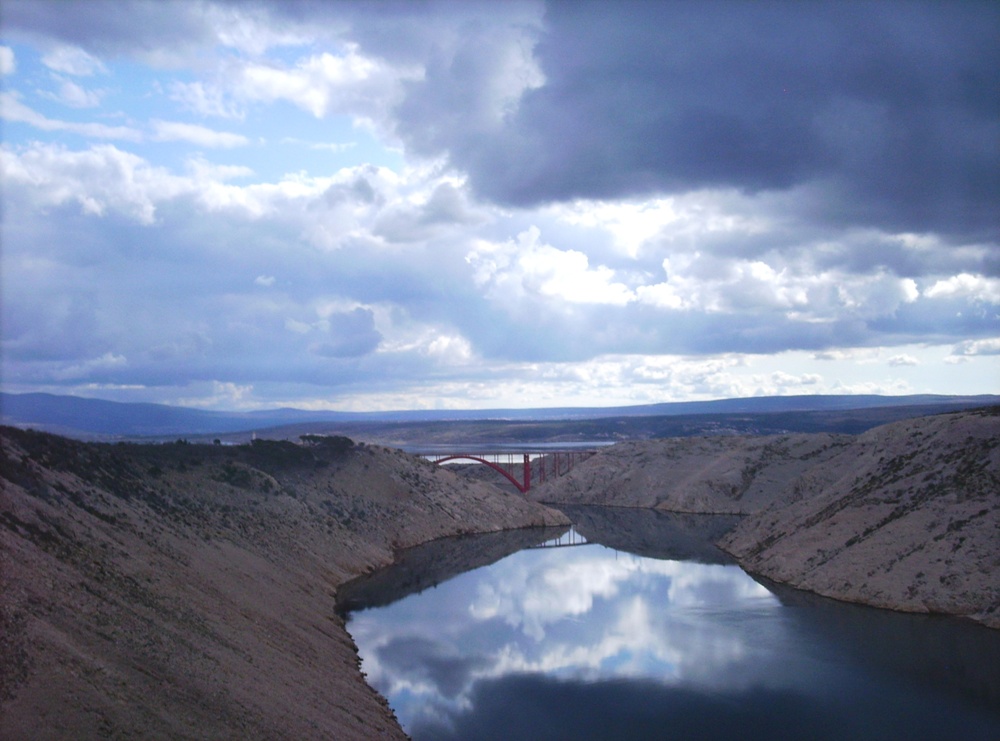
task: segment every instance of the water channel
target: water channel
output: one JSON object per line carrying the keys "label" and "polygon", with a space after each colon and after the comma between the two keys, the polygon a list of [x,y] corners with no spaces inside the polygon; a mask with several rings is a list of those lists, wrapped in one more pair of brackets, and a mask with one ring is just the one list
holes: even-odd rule
{"label": "water channel", "polygon": [[600,508],[567,509],[575,527],[570,532],[521,531],[440,541],[406,552],[397,566],[343,588],[340,601],[370,684],[387,698],[404,729],[417,741],[442,739],[1000,739],[1000,632],[948,618],[908,615],[839,603],[752,579],[710,543],[734,523],[731,518]]}

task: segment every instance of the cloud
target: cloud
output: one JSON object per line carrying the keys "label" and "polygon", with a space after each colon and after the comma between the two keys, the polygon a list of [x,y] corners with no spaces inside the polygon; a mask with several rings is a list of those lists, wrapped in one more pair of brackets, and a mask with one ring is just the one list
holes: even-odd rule
{"label": "cloud", "polygon": [[251,406],[247,407],[247,402],[252,400],[253,387],[249,385],[242,385],[213,381],[211,395],[181,399],[177,402],[182,406],[195,407],[216,408],[225,407],[231,409],[254,408]]}
{"label": "cloud", "polygon": [[[1000,161],[995,111],[976,91],[974,80],[997,81],[998,53],[992,37],[1000,11],[981,3],[965,4],[956,14],[931,4],[854,5],[849,8],[725,3],[698,5],[635,2],[622,5],[554,3],[548,6],[543,27],[494,28],[488,41],[471,34],[468,45],[478,45],[476,60],[502,59],[516,47],[524,54],[514,76],[525,84],[506,88],[496,80],[506,74],[503,64],[458,65],[458,51],[413,84],[399,110],[399,131],[413,150],[448,155],[484,197],[524,207],[582,198],[610,199],[724,186],[747,192],[784,191],[813,183],[822,198],[808,205],[819,219],[895,229],[904,224],[924,230],[997,233],[993,212]],[[510,90],[501,121],[488,115],[491,89]],[[930,40],[921,30],[932,25],[941,31]]]}
{"label": "cloud", "polygon": [[254,171],[249,167],[242,165],[223,165],[210,162],[199,156],[192,156],[184,163],[195,181],[202,183],[223,183],[235,179],[246,178],[254,175]]}
{"label": "cloud", "polygon": [[112,126],[95,122],[74,122],[48,118],[21,102],[21,95],[15,91],[0,92],[0,114],[4,120],[23,123],[45,131],[63,131],[91,138],[131,141],[141,141],[144,135],[138,130],[129,126]]}
{"label": "cloud", "polygon": [[[998,19],[994,5],[969,3],[947,13],[934,4],[823,6],[716,4],[434,3],[430,4],[10,1],[5,6],[4,95],[3,341],[5,383],[49,390],[91,388],[222,404],[277,403],[368,407],[648,402],[739,395],[879,389],[896,393],[988,388],[1000,273],[996,220],[997,110],[989,94],[1000,54],[986,32]],[[217,392],[214,382],[248,390],[243,396]]]}
{"label": "cloud", "polygon": [[13,50],[7,46],[0,46],[0,76],[13,75],[17,68],[15,55]]}
{"label": "cloud", "polygon": [[78,47],[60,46],[44,54],[41,59],[42,63],[52,71],[77,76],[90,76],[100,73],[107,73],[107,67],[97,58]]}
{"label": "cloud", "polygon": [[808,272],[795,270],[790,264],[778,270],[763,260],[732,260],[697,252],[691,255],[665,259],[662,266],[667,280],[642,286],[636,289],[637,298],[642,302],[663,309],[733,314],[780,312],[786,318],[796,322],[826,322],[845,315],[865,318],[891,315],[901,305],[915,301],[919,295],[913,279],[899,278],[884,271],[868,275],[850,275],[840,271]]}
{"label": "cloud", "polygon": [[481,208],[470,202],[465,188],[453,182],[444,181],[435,184],[430,192],[423,191],[415,193],[405,200],[384,209],[372,227],[374,234],[393,243],[413,243],[431,239],[459,227],[473,227],[488,221],[488,217]]}
{"label": "cloud", "polygon": [[[682,204],[673,204],[674,218],[633,257],[614,247],[596,249],[621,223],[619,218],[566,225],[559,212],[533,215],[555,239],[543,239],[543,228],[471,201],[464,183],[418,170],[398,174],[372,167],[346,168],[326,178],[292,175],[275,182],[230,183],[253,172],[247,167],[188,160],[188,175],[179,175],[107,144],[80,151],[38,144],[6,157],[7,179],[16,189],[19,213],[76,203],[92,219],[118,214],[150,230],[141,241],[190,246],[191,267],[177,266],[178,274],[205,273],[206,298],[241,295],[243,289],[222,279],[233,268],[223,263],[199,269],[210,256],[198,244],[233,245],[230,254],[249,259],[243,286],[273,275],[279,253],[284,283],[307,298],[333,292],[349,301],[340,311],[379,306],[375,331],[360,330],[324,338],[315,333],[291,351],[315,358],[347,357],[372,351],[407,354],[415,378],[432,363],[469,370],[490,362],[581,362],[608,355],[761,352],[794,348],[848,347],[904,332],[909,311],[923,310],[939,332],[969,331],[968,320],[935,316],[910,278],[901,278],[884,269],[863,273],[818,269],[807,245],[784,251],[762,252],[759,259],[676,249],[670,225],[689,229]],[[779,387],[763,379],[750,386],[720,380],[711,384],[690,383],[675,374],[665,383],[700,395]],[[661,261],[659,274],[644,268],[665,237],[675,255]],[[311,328],[321,317],[275,309],[279,329],[287,318]],[[588,371],[589,385],[628,383]],[[71,220],[77,235],[104,228],[95,223],[82,233],[80,221]],[[487,239],[486,234],[516,233],[507,239]],[[238,304],[226,304],[223,316],[238,311]]]}
{"label": "cloud", "polygon": [[953,350],[953,355],[965,357],[983,355],[1000,355],[1000,338],[989,338],[980,340],[968,341],[959,344]]}
{"label": "cloud", "polygon": [[357,146],[357,142],[312,142],[299,139],[292,137],[284,137],[281,141],[282,144],[292,144],[305,146],[311,149],[329,151],[335,153],[341,153]]}
{"label": "cloud", "polygon": [[585,254],[575,250],[560,250],[540,241],[540,233],[537,227],[532,227],[518,235],[516,239],[501,244],[481,242],[465,258],[475,271],[474,280],[478,285],[486,287],[489,296],[495,300],[516,302],[534,296],[571,304],[597,304],[624,305],[634,300],[634,293],[621,282],[616,281],[613,271],[604,266],[591,267]]}
{"label": "cloud", "polygon": [[228,132],[221,132],[199,125],[187,123],[166,121],[154,119],[150,122],[153,130],[153,139],[157,141],[184,141],[204,147],[215,148],[230,148],[249,145],[249,139],[244,136]]}
{"label": "cloud", "polygon": [[174,81],[169,84],[169,97],[180,104],[186,109],[202,116],[235,119],[244,119],[246,114],[241,103],[232,99],[228,92],[218,85],[207,84],[201,81],[188,82]]}
{"label": "cloud", "polygon": [[290,67],[252,62],[244,65],[234,71],[235,80],[229,84],[235,99],[249,102],[270,103],[281,100],[290,102],[320,119],[337,113],[351,115],[359,118],[385,120],[388,109],[400,95],[400,81],[420,75],[417,69],[394,69],[383,60],[364,56],[356,45],[348,44],[342,54],[322,53],[301,59]]}
{"label": "cloud", "polygon": [[374,313],[370,308],[358,307],[351,311],[341,312],[321,311],[319,320],[308,325],[294,320],[289,320],[290,329],[300,334],[315,334],[319,338],[308,347],[310,352],[325,358],[346,358],[364,356],[376,350],[383,338],[375,328]]}
{"label": "cloud", "polygon": [[929,298],[959,298],[995,304],[1000,304],[1000,279],[966,273],[962,273],[946,279],[938,280],[925,291],[925,295]]}
{"label": "cloud", "polygon": [[88,90],[68,79],[57,79],[59,86],[58,92],[54,93],[39,92],[42,96],[52,99],[74,108],[92,108],[100,105],[102,99],[106,94],[107,90]]}
{"label": "cloud", "polygon": [[152,167],[142,158],[109,145],[97,145],[86,151],[69,151],[65,147],[50,145],[35,145],[21,152],[5,151],[4,174],[9,184],[34,200],[35,204],[44,207],[57,206],[67,202],[77,202],[84,213],[100,217],[111,210],[126,214],[141,223],[152,224],[155,214],[157,200],[177,194],[181,181],[161,169]]}
{"label": "cloud", "polygon": [[[338,238],[347,237],[357,217],[371,206],[370,183],[387,174],[375,168],[347,169],[327,178],[310,178],[293,175],[278,182],[234,186],[223,181],[253,174],[248,167],[214,165],[198,158],[188,160],[191,177],[177,175],[164,168],[154,166],[143,158],[111,145],[95,145],[86,150],[74,151],[62,146],[36,143],[20,151],[6,150],[5,173],[11,183],[36,206],[52,206],[72,202],[79,203],[84,212],[98,216],[113,211],[148,225],[153,223],[158,206],[183,198],[191,199],[207,212],[234,211],[253,219],[276,214],[280,209],[295,208],[288,216],[322,246],[335,246]],[[317,201],[323,201],[329,218],[318,223],[307,218],[302,212],[313,207]]]}
{"label": "cloud", "polygon": [[305,29],[300,28],[299,24],[289,22],[279,13],[270,12],[266,6],[235,6],[224,4],[213,4],[200,8],[196,7],[196,12],[201,12],[205,22],[213,31],[218,41],[222,46],[234,49],[252,56],[260,56],[275,47],[292,46],[301,46],[313,40],[313,36]]}
{"label": "cloud", "polygon": [[109,352],[99,357],[87,359],[79,363],[75,363],[61,367],[52,374],[55,381],[67,381],[88,378],[99,372],[105,372],[127,366],[128,360],[123,356]]}
{"label": "cloud", "polygon": [[[67,49],[55,49],[51,58],[55,64],[71,65],[94,55],[111,55],[128,54],[141,61],[157,65],[173,66],[188,61],[189,57],[219,41],[220,32],[214,25],[222,19],[223,13],[213,13],[215,6],[209,3],[177,2],[172,3],[122,2],[115,0],[87,0],[83,2],[51,2],[32,0],[9,0],[4,7],[4,24],[16,34],[43,39],[49,44],[54,41]],[[84,49],[86,57],[77,54],[76,49]]]}

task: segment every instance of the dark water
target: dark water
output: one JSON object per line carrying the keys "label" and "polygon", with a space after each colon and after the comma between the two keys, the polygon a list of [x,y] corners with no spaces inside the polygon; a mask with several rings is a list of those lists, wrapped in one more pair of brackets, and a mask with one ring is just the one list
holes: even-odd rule
{"label": "dark water", "polygon": [[[348,628],[359,646],[369,682],[388,699],[404,728],[416,739],[1000,739],[1000,633],[948,619],[906,615],[848,605],[754,581],[709,543],[732,522],[710,517],[582,508],[570,511],[577,528],[558,542],[591,542],[581,546],[524,549],[524,545],[560,535],[535,531],[460,539],[414,550],[400,566],[346,589],[342,603],[350,612]],[[462,565],[479,567],[461,574]]]}

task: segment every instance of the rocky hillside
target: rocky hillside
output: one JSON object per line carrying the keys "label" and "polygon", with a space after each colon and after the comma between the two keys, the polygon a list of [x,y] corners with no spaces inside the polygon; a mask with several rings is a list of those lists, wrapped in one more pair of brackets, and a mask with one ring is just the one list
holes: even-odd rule
{"label": "rocky hillside", "polygon": [[736,529],[720,542],[747,570],[773,580],[840,599],[908,611],[946,613],[965,616],[1000,628],[1000,407],[985,410],[920,418],[882,426],[857,436],[804,435],[749,437],[684,438],[619,444],[598,453],[563,477],[532,490],[533,498],[548,502],[654,508],[680,512],[748,514]]}
{"label": "rocky hillside", "polygon": [[804,477],[795,500],[747,518],[719,544],[734,555],[748,571],[790,585],[840,599],[913,612],[937,612],[965,616],[1000,629],[1000,408],[985,411],[927,417],[888,425],[868,432]]}
{"label": "rocky hillside", "polygon": [[533,488],[530,493],[532,499],[551,503],[648,507],[678,512],[728,514],[746,514],[758,511],[772,503],[777,495],[798,496],[796,485],[807,471],[837,455],[852,443],[853,437],[821,433],[772,436],[725,436],[674,438],[620,443],[605,449],[574,467],[568,474]]}
{"label": "rocky hillside", "polygon": [[486,485],[464,481],[425,462],[388,449],[353,445],[346,439],[313,440],[311,446],[265,441],[240,447],[173,444],[151,446],[85,444],[49,435],[4,428],[0,432],[0,738],[64,739],[99,738],[295,738],[405,738],[384,701],[363,681],[354,644],[335,612],[334,597],[340,583],[390,563],[396,549],[459,533],[567,523],[562,515]]}

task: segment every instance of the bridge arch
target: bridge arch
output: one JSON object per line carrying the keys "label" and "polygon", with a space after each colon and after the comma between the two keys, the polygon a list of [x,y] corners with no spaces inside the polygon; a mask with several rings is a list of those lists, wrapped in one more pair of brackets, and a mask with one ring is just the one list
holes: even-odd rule
{"label": "bridge arch", "polygon": [[483,464],[500,473],[512,483],[520,493],[526,493],[530,488],[531,483],[530,462],[530,454],[524,453],[524,478],[523,483],[519,481],[501,465],[482,457],[469,454],[452,454],[439,458],[434,461],[435,465],[439,465],[446,462],[454,460],[471,460]]}

